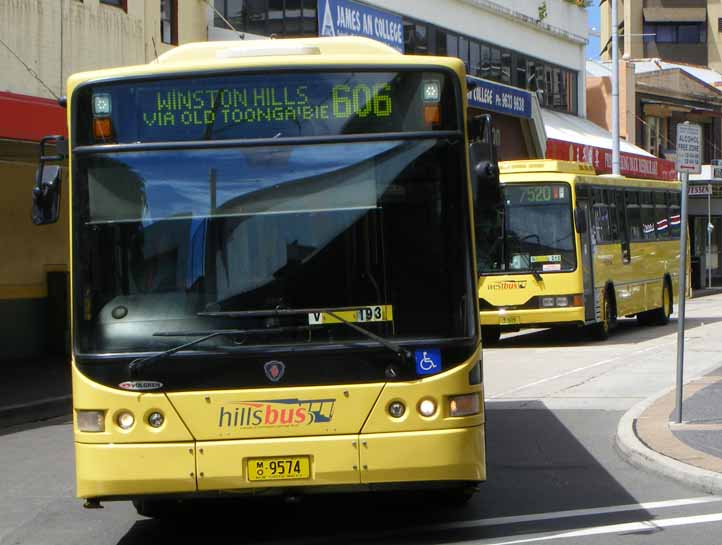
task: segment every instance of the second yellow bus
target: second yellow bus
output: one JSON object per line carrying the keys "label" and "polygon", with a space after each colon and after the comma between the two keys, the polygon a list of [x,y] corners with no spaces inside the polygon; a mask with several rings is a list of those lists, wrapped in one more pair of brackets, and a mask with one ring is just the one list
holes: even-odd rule
{"label": "second yellow bus", "polygon": [[676,182],[596,175],[592,167],[587,164],[550,160],[500,162],[501,204],[492,214],[478,212],[476,222],[480,312],[484,341],[495,343],[504,329],[571,325],[586,326],[596,338],[606,339],[619,317],[634,316],[643,324],[664,324],[668,322],[678,284],[680,220],[680,183]]}

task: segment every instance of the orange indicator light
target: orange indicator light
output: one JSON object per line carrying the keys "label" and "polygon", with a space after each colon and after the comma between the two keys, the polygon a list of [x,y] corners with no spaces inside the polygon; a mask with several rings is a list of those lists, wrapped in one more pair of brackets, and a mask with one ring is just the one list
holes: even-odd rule
{"label": "orange indicator light", "polygon": [[424,120],[426,124],[436,124],[440,123],[440,119],[441,115],[440,112],[440,108],[438,104],[428,104],[424,106]]}
{"label": "orange indicator light", "polygon": [[93,118],[93,133],[96,140],[107,140],[112,138],[112,127],[111,118]]}
{"label": "orange indicator light", "polygon": [[583,306],[583,296],[581,295],[574,295],[573,298],[573,302],[572,306]]}

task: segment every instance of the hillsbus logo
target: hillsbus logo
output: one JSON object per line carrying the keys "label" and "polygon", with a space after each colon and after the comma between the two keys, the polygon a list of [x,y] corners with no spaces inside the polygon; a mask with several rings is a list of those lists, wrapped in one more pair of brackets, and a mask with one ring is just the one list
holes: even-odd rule
{"label": "hillsbus logo", "polygon": [[326,423],[332,420],[335,403],[336,399],[323,399],[303,400],[297,399],[290,399],[232,402],[237,407],[227,408],[221,405],[220,409],[218,426],[222,428],[256,428],[286,426],[292,427],[317,423]]}
{"label": "hillsbus logo", "polygon": [[500,290],[511,290],[526,289],[527,285],[527,280],[516,281],[518,280],[506,280],[504,281],[491,282],[487,284],[487,290],[493,291]]}

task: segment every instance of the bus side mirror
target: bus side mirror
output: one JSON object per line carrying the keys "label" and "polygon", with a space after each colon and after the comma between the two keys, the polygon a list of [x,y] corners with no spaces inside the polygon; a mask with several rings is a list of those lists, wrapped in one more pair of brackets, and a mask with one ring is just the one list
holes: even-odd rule
{"label": "bus side mirror", "polygon": [[581,208],[577,207],[574,212],[575,225],[578,233],[582,234],[586,233],[587,229],[587,218],[585,210]]}
{"label": "bus side mirror", "polygon": [[41,163],[36,172],[36,181],[32,196],[32,220],[35,225],[51,224],[56,222],[59,216],[61,169],[58,165],[46,166]]}
{"label": "bus side mirror", "polygon": [[[60,203],[61,167],[57,165],[46,165],[46,161],[62,161],[67,153],[66,140],[61,136],[49,136],[41,139],[40,146],[39,166],[35,176],[35,184],[32,195],[32,220],[35,225],[53,224],[59,219]],[[45,155],[45,147],[48,142],[55,142],[57,154],[53,155]]]}

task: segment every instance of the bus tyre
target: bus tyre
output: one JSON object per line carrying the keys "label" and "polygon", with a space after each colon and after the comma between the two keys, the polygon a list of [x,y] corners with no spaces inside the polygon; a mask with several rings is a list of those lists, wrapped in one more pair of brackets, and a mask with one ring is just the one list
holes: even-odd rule
{"label": "bus tyre", "polygon": [[499,342],[501,333],[501,328],[498,326],[482,326],[481,331],[482,337],[482,341],[483,345],[489,346],[497,344]]}
{"label": "bus tyre", "polygon": [[134,507],[139,515],[150,518],[161,519],[170,518],[176,510],[174,509],[175,503],[169,500],[147,499],[138,499],[132,501]]}
{"label": "bus tyre", "polygon": [[608,339],[611,327],[615,322],[615,317],[614,304],[609,291],[606,291],[603,303],[603,320],[591,326],[591,333],[593,338],[600,341]]}
{"label": "bus tyre", "polygon": [[672,306],[673,304],[671,287],[669,282],[665,281],[663,289],[662,300],[662,307],[653,310],[650,315],[651,321],[654,325],[665,325],[669,323],[670,316],[672,313]]}

